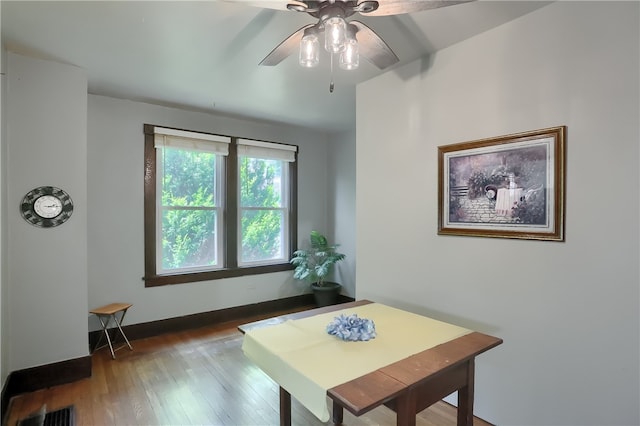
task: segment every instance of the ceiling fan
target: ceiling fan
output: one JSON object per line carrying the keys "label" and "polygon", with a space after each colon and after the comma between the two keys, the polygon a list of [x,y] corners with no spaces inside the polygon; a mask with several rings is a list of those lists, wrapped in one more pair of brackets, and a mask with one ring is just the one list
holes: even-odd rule
{"label": "ceiling fan", "polygon": [[359,65],[359,56],[363,56],[382,71],[400,60],[386,42],[369,27],[360,21],[347,19],[356,14],[368,16],[385,16],[409,13],[466,3],[475,0],[292,0],[288,1],[268,0],[227,0],[231,1],[241,1],[246,4],[265,8],[287,10],[306,13],[317,19],[316,23],[303,26],[275,47],[259,64],[263,66],[275,66],[294,52],[299,45],[299,64],[305,67],[316,67],[319,63],[320,37],[324,35],[324,46],[326,51],[330,53],[333,67],[333,56],[338,54],[340,68],[348,70],[356,69]]}

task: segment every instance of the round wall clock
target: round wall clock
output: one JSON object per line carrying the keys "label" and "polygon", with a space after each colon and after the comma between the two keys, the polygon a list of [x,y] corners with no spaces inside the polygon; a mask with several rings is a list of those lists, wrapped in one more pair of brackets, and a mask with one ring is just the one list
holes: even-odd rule
{"label": "round wall clock", "polygon": [[73,203],[71,197],[64,191],[58,188],[50,186],[43,186],[34,189],[26,194],[22,201],[20,206],[22,217],[28,222],[35,226],[42,227],[54,227],[60,225],[68,220],[72,214],[73,210]]}

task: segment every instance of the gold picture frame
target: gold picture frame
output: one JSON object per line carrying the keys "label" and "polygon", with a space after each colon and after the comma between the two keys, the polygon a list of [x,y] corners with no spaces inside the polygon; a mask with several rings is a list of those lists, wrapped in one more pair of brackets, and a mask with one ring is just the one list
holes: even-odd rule
{"label": "gold picture frame", "polygon": [[442,146],[438,146],[438,234],[555,241],[564,241],[566,125],[549,128]]}

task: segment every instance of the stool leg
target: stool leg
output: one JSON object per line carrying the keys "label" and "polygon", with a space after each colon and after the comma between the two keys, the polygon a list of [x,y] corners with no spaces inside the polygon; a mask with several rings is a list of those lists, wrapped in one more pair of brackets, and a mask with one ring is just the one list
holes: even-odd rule
{"label": "stool leg", "polygon": [[[99,347],[100,349],[100,344],[101,344],[104,338],[104,325],[101,333],[99,333],[99,338],[95,345],[93,347],[91,351],[91,353],[95,352]],[[100,322],[102,322],[101,320]]]}
{"label": "stool leg", "polygon": [[121,327],[121,324],[127,311],[128,310],[124,310],[120,318],[120,321],[118,321],[117,316],[116,314],[113,315],[114,319],[115,322],[121,334],[124,339],[130,350],[134,350],[133,349],[131,345]]}
{"label": "stool leg", "polygon": [[112,344],[111,339],[108,332],[108,327],[110,320],[112,316],[110,315],[105,317],[107,318],[106,323],[105,322],[102,315],[98,315],[99,320],[103,328],[103,331],[106,337],[110,350],[113,359],[115,359],[115,355]]}

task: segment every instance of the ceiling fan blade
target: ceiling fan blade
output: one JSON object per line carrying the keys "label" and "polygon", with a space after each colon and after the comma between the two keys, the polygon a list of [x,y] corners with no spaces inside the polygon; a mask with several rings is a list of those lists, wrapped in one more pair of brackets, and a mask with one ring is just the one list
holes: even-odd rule
{"label": "ceiling fan blade", "polygon": [[476,0],[378,0],[379,5],[377,9],[371,12],[367,12],[365,16],[380,16],[395,15],[416,12],[432,9],[440,8],[474,1]]}
{"label": "ceiling fan blade", "polygon": [[299,29],[283,41],[266,56],[259,64],[263,66],[275,66],[295,51],[299,46],[305,30],[316,25],[317,24],[308,24]]}
{"label": "ceiling fan blade", "polygon": [[358,41],[359,53],[366,58],[377,67],[382,70],[398,62],[400,60],[383,39],[378,36],[372,29],[360,21],[353,20],[348,22],[357,28],[356,37],[357,41]]}
{"label": "ceiling fan blade", "polygon": [[294,0],[223,0],[227,2],[242,4],[254,7],[258,7],[270,9],[284,10],[288,10],[287,7],[288,4],[294,4],[306,7],[306,6],[302,1]]}

